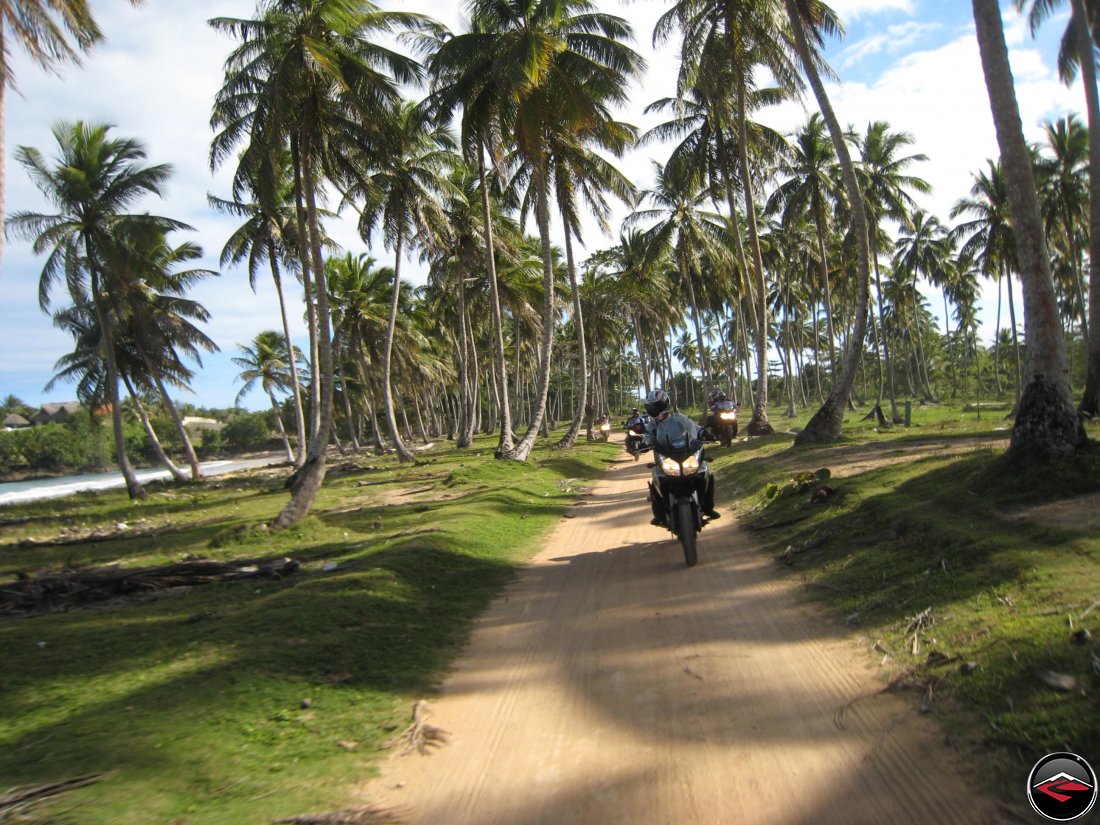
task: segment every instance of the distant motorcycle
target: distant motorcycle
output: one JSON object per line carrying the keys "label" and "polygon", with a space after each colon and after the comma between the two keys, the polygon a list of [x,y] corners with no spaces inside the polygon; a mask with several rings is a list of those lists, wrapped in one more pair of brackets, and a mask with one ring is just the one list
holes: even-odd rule
{"label": "distant motorcycle", "polygon": [[705,523],[702,517],[701,501],[710,478],[710,470],[706,463],[699,428],[691,419],[681,413],[673,413],[659,423],[655,434],[653,473],[650,490],[659,506],[664,511],[667,528],[680,540],[687,566],[694,566],[697,562],[696,538]]}
{"label": "distant motorcycle", "polygon": [[611,429],[611,421],[605,416],[600,422],[593,436],[594,440],[607,441],[609,437]]}
{"label": "distant motorcycle", "polygon": [[708,428],[723,447],[729,447],[738,433],[738,422],[737,418],[738,406],[734,401],[725,400],[717,403],[712,409],[708,421]]}
{"label": "distant motorcycle", "polygon": [[639,415],[628,420],[625,425],[626,430],[625,447],[626,451],[632,455],[637,462],[641,451],[640,448],[646,433],[646,429],[647,417]]}

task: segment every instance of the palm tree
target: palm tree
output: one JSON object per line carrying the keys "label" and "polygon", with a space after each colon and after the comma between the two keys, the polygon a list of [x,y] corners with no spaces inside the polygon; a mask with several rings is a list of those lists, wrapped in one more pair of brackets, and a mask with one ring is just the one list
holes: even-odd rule
{"label": "palm tree", "polygon": [[328,294],[322,256],[322,230],[318,202],[324,180],[345,185],[363,180],[362,156],[383,157],[387,147],[389,115],[399,99],[398,84],[416,82],[420,74],[418,63],[368,39],[374,35],[401,29],[430,27],[429,19],[411,13],[382,11],[370,0],[265,0],[256,20],[216,18],[210,24],[242,40],[226,61],[226,80],[216,99],[212,124],[219,129],[211,148],[212,167],[229,158],[241,142],[247,144],[240,161],[249,174],[258,175],[262,198],[271,198],[277,176],[274,161],[289,150],[293,170],[297,232],[308,296],[316,301],[317,362],[313,366],[312,401],[321,414],[309,446],[307,460],[295,478],[291,500],[275,520],[275,527],[286,527],[307,516],[325,475],[324,457],[332,426],[335,383]]}
{"label": "palm tree", "polygon": [[[215,209],[244,219],[244,223],[229,237],[221,253],[220,263],[223,267],[247,262],[250,286],[255,290],[259,269],[267,262],[276,290],[286,347],[293,348],[282,282],[283,269],[297,273],[300,269],[300,260],[296,252],[298,241],[294,231],[295,219],[292,186],[289,170],[283,169],[274,183],[274,195],[268,204],[259,198],[260,183],[237,180],[247,190],[235,193],[233,200],[225,200],[208,194],[208,202]],[[289,361],[297,434],[297,450],[294,464],[300,466],[306,459],[306,430],[300,380],[295,359]],[[246,194],[251,194],[253,200],[245,200]]]}
{"label": "palm tree", "polygon": [[1016,251],[1024,290],[1025,330],[1027,345],[1027,383],[1018,409],[1007,456],[1020,462],[1040,461],[1073,454],[1087,442],[1083,426],[1074,409],[1068,383],[1065,350],[1045,243],[1031,159],[1022,131],[998,0],[972,0],[978,43],[1008,189],[1008,196],[1015,226]]}
{"label": "palm tree", "polygon": [[415,105],[404,103],[391,122],[392,134],[388,154],[378,160],[379,169],[367,178],[361,193],[366,199],[359,223],[360,234],[368,243],[377,228],[381,228],[387,245],[394,249],[395,261],[388,330],[384,347],[382,383],[384,407],[391,438],[401,461],[414,462],[416,457],[404,444],[399,435],[395,417],[391,378],[394,331],[396,327],[400,279],[400,266],[407,247],[417,243],[428,250],[441,246],[440,237],[446,233],[446,218],[441,197],[458,195],[448,178],[449,172],[462,162],[454,150],[454,139],[446,129],[432,125]]}
{"label": "palm tree", "polygon": [[1084,173],[1087,169],[1089,136],[1088,131],[1076,116],[1072,114],[1055,122],[1044,122],[1044,130],[1052,157],[1042,155],[1037,164],[1039,193],[1045,228],[1051,247],[1057,246],[1068,260],[1072,283],[1070,287],[1075,298],[1082,331],[1086,340],[1090,337],[1084,288],[1080,264],[1080,239],[1089,204],[1089,190]]}
{"label": "palm tree", "polygon": [[823,292],[829,347],[830,368],[834,379],[837,374],[835,354],[836,335],[833,326],[833,311],[826,239],[829,234],[829,217],[833,211],[832,206],[840,197],[840,187],[836,171],[836,155],[826,133],[826,127],[819,113],[813,113],[804,126],[793,135],[792,153],[785,170],[791,177],[778,187],[772,195],[768,204],[769,211],[777,211],[782,208],[782,223],[789,228],[800,217],[810,217],[815,228],[817,248],[817,263]]}
{"label": "palm tree", "polygon": [[[550,236],[550,198],[552,182],[549,158],[551,134],[584,134],[597,123],[611,119],[607,107],[627,101],[631,77],[643,67],[642,59],[623,42],[632,36],[631,26],[621,18],[595,11],[591,0],[470,0],[468,7],[474,30],[449,50],[441,62],[454,66],[480,65],[489,73],[463,97],[475,103],[476,128],[471,129],[481,155],[483,140],[493,134],[509,137],[520,162],[528,167],[534,193],[534,210],[540,238],[544,290],[539,365],[532,417],[525,435],[505,457],[525,461],[542,426],[551,375],[555,316],[554,275]],[[461,50],[474,59],[459,59],[455,54]]]}
{"label": "palm tree", "polygon": [[289,366],[294,359],[288,352],[285,337],[274,331],[262,331],[256,335],[250,345],[238,345],[243,355],[231,358],[233,363],[242,368],[238,378],[244,383],[235,400],[236,405],[259,382],[263,390],[269,397],[277,429],[284,446],[288,463],[294,463],[294,455],[282,421],[281,410],[275,395],[276,390],[291,392],[292,384]]}
{"label": "palm tree", "polygon": [[111,407],[117,459],[131,499],[145,496],[126,455],[118,390],[119,376],[113,332],[119,321],[117,307],[138,280],[145,262],[139,259],[140,250],[128,242],[137,237],[162,236],[174,229],[191,229],[185,224],[163,217],[125,212],[146,194],[160,195],[171,170],[168,165],[144,166],[145,150],[136,140],[109,137],[107,125],[60,122],[52,129],[60,153],[52,166],[36,148],[20,147],[16,155],[46,198],[60,211],[54,214],[19,212],[7,221],[15,236],[31,240],[36,254],[49,253],[40,278],[39,295],[41,308],[48,311],[51,292],[57,280],[63,277],[74,305],[90,304],[94,309],[102,338],[101,351],[106,370],[106,400]]}
{"label": "palm tree", "polygon": [[[907,235],[904,229],[898,239],[892,263],[893,269],[899,280],[912,286],[910,297],[917,298],[915,284],[921,275],[934,284],[945,284],[949,280],[944,269],[949,266],[949,243],[947,230],[936,217],[918,208],[911,214],[911,227]],[[920,355],[926,378],[927,369],[922,346]],[[931,388],[925,379],[925,390],[931,395]],[[947,320],[946,291],[945,293],[945,324]],[[921,344],[919,333],[916,340]]]}
{"label": "palm tree", "polygon": [[[106,383],[104,364],[100,351],[101,334],[94,310],[89,304],[70,306],[53,313],[54,325],[70,333],[75,341],[73,351],[59,358],[55,365],[56,372],[44,389],[48,392],[61,382],[76,383],[77,398],[88,408],[95,410],[103,406]],[[120,377],[127,388],[131,402],[139,417],[159,461],[168,469],[174,480],[182,482],[187,480],[187,476],[167,455],[159,439],[145,406],[141,400],[141,393],[135,388],[136,376],[143,373],[144,367],[126,332],[120,329],[115,334]]]}
{"label": "palm tree", "polygon": [[724,235],[720,216],[701,207],[710,199],[700,176],[685,163],[673,160],[663,166],[654,163],[656,178],[654,187],[641,193],[641,199],[652,201],[653,208],[637,210],[625,219],[624,228],[657,220],[646,232],[649,263],[666,256],[673,261],[680,280],[680,286],[687,298],[694,328],[704,384],[710,384],[712,372],[702,333],[703,327],[695,285],[701,274],[704,257],[715,259],[722,257],[721,245]]}
{"label": "palm tree", "polygon": [[1019,271],[1016,242],[1008,195],[1007,182],[1002,165],[988,160],[988,170],[975,175],[969,198],[959,199],[950,212],[952,219],[966,214],[970,219],[955,226],[951,236],[964,240],[960,253],[979,265],[986,276],[998,282],[998,295],[997,339],[995,345],[995,361],[999,366],[1000,354],[1000,291],[1007,287],[1012,335],[1016,365],[1016,398],[1018,404],[1023,386],[1023,375],[1016,319],[1011,273]]}
{"label": "palm tree", "polygon": [[[736,129],[736,140],[731,143],[737,154],[744,219],[748,234],[749,254],[740,253],[741,266],[749,275],[753,284],[758,388],[751,420],[745,430],[751,434],[764,435],[773,431],[768,419],[767,357],[768,303],[754,192],[754,175],[749,156],[753,148],[749,131],[750,94],[754,88],[754,74],[762,68],[783,87],[793,91],[796,85],[796,76],[782,38],[777,36],[781,26],[777,4],[770,2],[734,2],[730,0],[681,0],[660,19],[655,30],[655,39],[663,38],[674,23],[683,31],[680,88],[694,86],[711,112],[719,131]],[[719,144],[721,166],[725,167],[731,219],[737,220],[737,210],[733,207],[728,140]]]}
{"label": "palm tree", "polygon": [[[859,168],[866,212],[868,217],[871,257],[874,269],[882,353],[888,377],[892,419],[895,424],[900,422],[896,401],[895,371],[886,331],[883,292],[879,262],[880,253],[888,251],[880,247],[880,229],[883,220],[889,219],[908,227],[915,203],[906,189],[926,193],[930,191],[929,183],[920,178],[904,173],[911,164],[928,159],[922,154],[900,156],[899,152],[914,142],[911,134],[906,132],[890,132],[888,122],[876,121],[869,124],[861,144],[862,163]],[[884,389],[880,384],[879,399],[880,405]]]}
{"label": "palm tree", "polygon": [[834,383],[833,391],[795,440],[800,444],[839,439],[844,414],[861,356],[866,329],[870,274],[870,254],[868,225],[859,182],[845,142],[845,137],[822,82],[819,67],[825,65],[818,52],[823,34],[841,33],[842,29],[834,13],[826,4],[817,0],[784,0],[794,48],[827,125],[838,160],[850,211],[850,230],[856,241],[855,315],[840,377]]}
{"label": "palm tree", "polygon": [[[103,36],[92,15],[87,0],[0,0],[0,160],[6,156],[4,141],[5,127],[5,98],[8,87],[17,88],[10,61],[14,51],[12,44],[20,46],[41,69],[57,74],[64,63],[80,64],[81,55],[102,40]],[[5,164],[0,161],[0,226],[4,223]],[[3,251],[3,233],[0,233],[0,258]],[[143,0],[130,0],[131,5],[139,6]]]}
{"label": "palm tree", "polygon": [[[374,399],[382,376],[381,362],[390,328],[389,309],[394,280],[394,270],[389,267],[376,267],[375,259],[365,254],[357,256],[348,253],[341,258],[329,258],[326,262],[326,278],[330,290],[335,338],[342,353],[356,372],[355,380],[367,396],[376,450],[383,451],[386,444],[381,435]],[[408,285],[402,281],[398,305],[407,307]],[[351,378],[345,368],[344,381],[346,398]]]}
{"label": "palm tree", "polygon": [[[572,238],[582,241],[580,207],[585,204],[605,232],[609,231],[608,217],[612,211],[606,195],[611,194],[625,204],[633,205],[637,192],[627,177],[592,147],[598,147],[619,156],[635,141],[636,129],[627,124],[602,118],[589,124],[586,133],[556,132],[548,135],[548,163],[555,197],[565,230],[565,257],[573,305],[572,318],[577,348],[579,386],[575,394],[573,419],[567,431],[555,445],[555,449],[566,449],[574,445],[588,402],[588,371],[582,366],[587,363],[585,325]],[[523,217],[533,209],[537,194],[531,184],[531,167],[522,167],[512,181],[513,190],[527,185],[521,211]]]}
{"label": "palm tree", "polygon": [[218,346],[192,323],[209,321],[209,313],[201,304],[185,297],[187,290],[203,279],[218,274],[210,270],[199,268],[177,268],[202,257],[202,249],[191,242],[172,246],[166,237],[133,238],[133,243],[147,263],[142,272],[142,278],[123,296],[126,303],[123,318],[142,366],[135,378],[140,383],[147,383],[160,398],[174,425],[191,469],[193,481],[201,479],[202,473],[198,458],[178,410],[167,391],[166,382],[188,391],[191,371],[182,364],[180,351],[201,366],[201,351],[218,352]]}
{"label": "palm tree", "polygon": [[[1070,0],[1071,16],[1062,38],[1058,61],[1059,75],[1067,86],[1072,84],[1079,69],[1085,93],[1088,131],[1088,176],[1090,196],[1089,205],[1089,313],[1088,354],[1086,383],[1080,406],[1081,411],[1093,416],[1100,415],[1100,193],[1100,97],[1098,93],[1095,54],[1095,31],[1090,37],[1090,23],[1095,28],[1098,16],[1095,0]],[[1030,5],[1029,22],[1033,37],[1044,21],[1064,4],[1060,0],[1016,0],[1017,9],[1021,10]]]}

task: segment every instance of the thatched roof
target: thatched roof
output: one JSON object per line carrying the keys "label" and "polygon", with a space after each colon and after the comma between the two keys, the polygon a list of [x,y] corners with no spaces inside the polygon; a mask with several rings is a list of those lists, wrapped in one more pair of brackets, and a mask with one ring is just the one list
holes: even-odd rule
{"label": "thatched roof", "polygon": [[4,428],[21,428],[31,426],[31,422],[19,414],[11,413],[4,418],[3,423]]}

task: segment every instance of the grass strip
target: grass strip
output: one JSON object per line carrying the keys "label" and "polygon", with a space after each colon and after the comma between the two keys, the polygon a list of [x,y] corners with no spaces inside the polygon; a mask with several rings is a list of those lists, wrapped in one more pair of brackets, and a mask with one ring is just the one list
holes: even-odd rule
{"label": "grass strip", "polygon": [[[302,562],[302,571],[281,581],[220,582],[82,609],[0,621],[0,788],[45,783],[95,772],[102,780],[35,809],[42,822],[88,825],[258,823],[337,805],[377,762],[382,744],[407,723],[414,701],[431,695],[467,637],[471,623],[539,545],[540,539],[621,447],[586,443],[565,454],[538,447],[527,464],[495,461],[490,440],[479,440],[472,451],[431,450],[417,466],[399,466],[392,458],[363,458],[326,482],[310,518],[284,532],[263,528],[286,502],[282,471],[255,472],[190,486],[152,485],[149,500],[130,504],[122,493],[110,492],[7,508],[13,521],[0,529],[0,580],[56,567],[149,566],[200,558],[222,561],[287,556]],[[26,546],[22,540],[122,524],[156,528],[156,535],[63,545]]]}
{"label": "grass strip", "polygon": [[858,421],[839,444],[797,448],[787,433],[714,451],[720,486],[763,552],[773,555],[779,568],[802,579],[810,596],[828,606],[839,623],[858,630],[882,672],[883,682],[915,687],[914,704],[940,718],[951,742],[983,753],[994,792],[1018,804],[1023,781],[1038,757],[1065,749],[1100,763],[1100,650],[1095,641],[1100,630],[1100,450],[1095,445],[1100,428],[1089,425],[1093,447],[1075,459],[1021,472],[1001,458],[1008,435],[1003,420],[983,412],[984,424],[962,410],[943,407],[916,410],[913,427],[879,431]]}

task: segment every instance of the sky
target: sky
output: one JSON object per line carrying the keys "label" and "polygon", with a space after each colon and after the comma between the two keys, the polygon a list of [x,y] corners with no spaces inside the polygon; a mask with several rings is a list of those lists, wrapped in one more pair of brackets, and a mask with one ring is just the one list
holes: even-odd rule
{"label": "sky", "polygon": [[[211,17],[252,17],[255,0],[149,0],[137,10],[124,0],[91,0],[92,9],[107,38],[79,67],[65,67],[60,76],[42,73],[17,52],[12,65],[18,89],[6,97],[6,212],[51,210],[13,156],[19,146],[32,146],[53,158],[56,144],[50,130],[60,119],[112,124],[112,135],[140,140],[148,151],[147,163],[170,163],[174,170],[163,200],[147,199],[138,208],[189,223],[196,231],[173,236],[199,244],[206,254],[200,265],[217,271],[220,252],[236,221],[209,210],[206,193],[229,197],[229,166],[212,174],[208,162],[211,104],[223,78],[222,66],[234,42],[207,25]],[[911,152],[929,156],[911,170],[933,184],[932,194],[916,196],[919,204],[948,224],[950,207],[969,192],[973,174],[998,152],[968,3],[957,0],[835,0],[832,5],[845,25],[846,37],[829,41],[826,54],[839,80],[827,88],[839,120],[862,131],[875,119],[914,136]],[[30,405],[75,398],[71,384],[43,392],[57,359],[71,350],[71,341],[38,306],[38,282],[42,264],[28,242],[8,238],[0,267],[0,398],[14,393]],[[277,303],[269,278],[260,278],[253,292],[245,270],[226,269],[192,293],[213,315],[205,330],[222,352],[205,356],[191,388],[179,398],[206,408],[232,406],[241,386],[231,358],[260,331],[279,327]],[[1081,84],[1068,88],[1057,79],[1055,56],[1068,11],[1050,19],[1034,40],[1011,4],[1001,9],[1027,139],[1041,141],[1043,122],[1085,110]],[[668,0],[596,0],[603,11],[624,17],[635,27],[636,47],[646,58],[649,70],[634,86],[630,106],[618,116],[644,129],[655,123],[642,112],[651,101],[674,94],[678,64],[672,47],[652,48],[653,23],[669,5]],[[459,0],[380,0],[382,7],[427,13],[456,30],[463,28]],[[786,133],[796,129],[815,108],[811,95],[804,103],[789,103],[758,114],[759,121]],[[643,189],[652,183],[651,161],[667,157],[667,147],[652,144],[625,157],[619,167]],[[392,254],[378,243],[369,251],[348,220],[328,226],[330,234],[350,253],[369,252],[382,262],[392,262]],[[983,300],[986,338],[992,337],[994,293],[987,290]],[[594,229],[584,238],[591,252],[614,243]],[[257,389],[240,399],[250,410],[269,407]],[[403,267],[403,276],[422,283],[425,273],[415,264]],[[292,310],[292,333],[305,345],[305,327]],[[289,306],[300,306],[300,290],[287,289]],[[932,297],[933,313],[943,303]]]}

